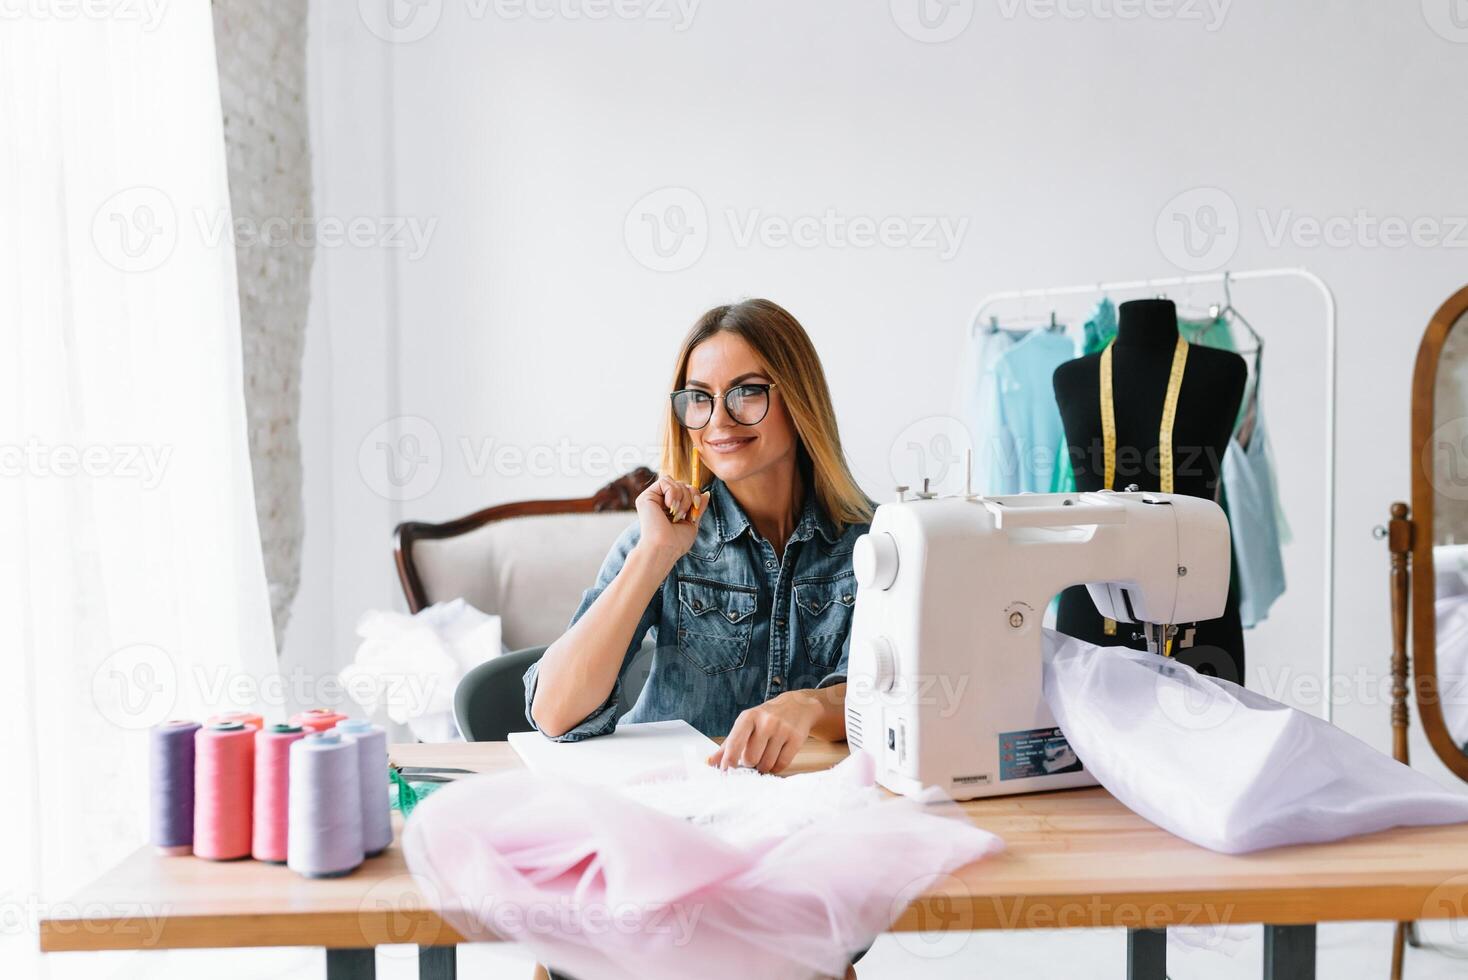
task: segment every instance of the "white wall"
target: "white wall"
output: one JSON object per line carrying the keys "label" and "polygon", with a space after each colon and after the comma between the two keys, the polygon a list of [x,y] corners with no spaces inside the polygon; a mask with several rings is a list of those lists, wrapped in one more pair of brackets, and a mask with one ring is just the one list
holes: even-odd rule
{"label": "white wall", "polygon": [[[1076,0],[1051,19],[1041,2],[954,3],[949,28],[973,18],[952,41],[924,44],[899,28],[909,1],[702,2],[683,31],[677,6],[652,5],[673,18],[573,19],[583,3],[542,3],[549,20],[504,15],[522,7],[449,0],[425,5],[407,29],[435,28],[411,44],[380,41],[351,4],[313,4],[310,71],[318,218],[404,218],[431,232],[426,248],[318,247],[304,389],[307,520],[304,579],[286,649],[294,663],[344,663],[356,647],[350,628],[363,608],[398,605],[388,535],[399,518],[441,519],[506,499],[584,494],[621,467],[585,467],[587,449],[651,445],[675,342],[703,308],[738,296],[768,295],[799,316],[822,351],[856,474],[878,500],[890,496],[892,447],[907,426],[948,410],[965,321],[977,300],[991,290],[1179,273],[1169,201],[1195,187],[1224,192],[1180,202],[1237,206],[1219,263],[1236,270],[1302,264],[1327,279],[1340,302],[1337,671],[1355,682],[1335,718],[1377,746],[1388,746],[1388,708],[1378,694],[1389,656],[1386,549],[1369,532],[1408,491],[1408,388],[1417,339],[1432,310],[1468,277],[1463,245],[1387,247],[1354,232],[1345,244],[1269,240],[1280,218],[1437,219],[1468,215],[1467,136],[1457,95],[1468,81],[1468,51],[1437,4],[1240,0],[1220,8],[1154,0],[1159,17],[1104,17],[1128,0]],[[1291,588],[1274,621],[1251,638],[1250,658],[1278,691],[1319,710],[1300,680],[1320,676],[1322,349],[1319,302],[1305,285],[1238,286],[1234,298],[1269,340],[1265,396],[1296,542],[1289,553]],[[967,221],[967,232],[951,259],[930,248],[741,246],[725,211],[793,220],[802,215]],[[640,199],[664,187],[689,188],[706,211],[707,250],[680,272],[647,269]],[[406,501],[388,499],[374,435],[362,470],[358,448],[385,421],[388,436],[416,435],[426,458]],[[553,452],[566,439],[574,456],[539,476],[482,466],[485,441]],[[1172,292],[1173,299],[1203,306],[1215,291]]]}

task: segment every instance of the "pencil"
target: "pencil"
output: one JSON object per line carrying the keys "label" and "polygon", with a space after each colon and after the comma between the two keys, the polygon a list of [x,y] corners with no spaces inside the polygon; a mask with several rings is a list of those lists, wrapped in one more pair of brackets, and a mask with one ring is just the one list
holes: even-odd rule
{"label": "pencil", "polygon": [[691,470],[691,484],[694,495],[694,500],[692,509],[692,513],[696,516],[698,513],[700,498],[700,462],[698,450],[695,447],[692,451]]}

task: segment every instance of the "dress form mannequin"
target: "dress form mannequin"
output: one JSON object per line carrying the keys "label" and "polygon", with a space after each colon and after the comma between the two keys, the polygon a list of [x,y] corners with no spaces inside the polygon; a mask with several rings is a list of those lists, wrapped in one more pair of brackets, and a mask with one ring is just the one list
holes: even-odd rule
{"label": "dress form mannequin", "polygon": [[[1118,332],[1111,351],[1116,442],[1114,491],[1134,484],[1142,491],[1162,490],[1158,437],[1178,338],[1177,313],[1171,300],[1154,299],[1125,302],[1119,308]],[[1173,492],[1218,500],[1222,461],[1239,409],[1248,375],[1245,360],[1233,352],[1189,344],[1173,428]],[[1066,361],[1054,373],[1053,382],[1077,487],[1081,492],[1104,489],[1104,448],[1101,406],[1101,354]],[[1222,618],[1196,624],[1191,645],[1174,647],[1175,658],[1202,671],[1244,683],[1244,652],[1235,577],[1231,575],[1228,601]],[[1060,632],[1100,645],[1122,645],[1146,649],[1137,624],[1119,623],[1113,636],[1105,634],[1104,623],[1084,587],[1072,587],[1061,594],[1057,625]],[[1179,624],[1178,643],[1184,643],[1188,624]]]}

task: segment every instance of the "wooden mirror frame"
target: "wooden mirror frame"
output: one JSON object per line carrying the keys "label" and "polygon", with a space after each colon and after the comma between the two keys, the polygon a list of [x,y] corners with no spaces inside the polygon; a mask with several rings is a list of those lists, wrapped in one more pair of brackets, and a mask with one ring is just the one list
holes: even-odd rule
{"label": "wooden mirror frame", "polygon": [[1422,724],[1431,746],[1444,764],[1460,778],[1468,782],[1468,758],[1449,733],[1442,712],[1437,674],[1434,548],[1434,494],[1432,460],[1423,454],[1436,428],[1435,401],[1439,359],[1451,330],[1468,312],[1468,286],[1452,295],[1433,315],[1420,343],[1413,376],[1411,410],[1411,511],[1411,548],[1413,572],[1411,580],[1413,690]]}

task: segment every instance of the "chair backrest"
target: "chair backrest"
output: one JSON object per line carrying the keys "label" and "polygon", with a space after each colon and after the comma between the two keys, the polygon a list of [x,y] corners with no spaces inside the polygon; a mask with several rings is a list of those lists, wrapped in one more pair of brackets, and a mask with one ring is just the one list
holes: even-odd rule
{"label": "chair backrest", "polygon": [[405,523],[397,528],[396,563],[409,608],[414,613],[436,602],[462,597],[480,610],[501,616],[503,641],[511,650],[546,645],[558,637],[565,629],[585,589],[591,585],[611,545],[632,520],[635,497],[656,477],[649,469],[640,468],[604,486],[589,498],[535,501],[499,505],[443,524]]}
{"label": "chair backrest", "polygon": [[546,647],[538,646],[494,658],[470,670],[455,688],[454,713],[456,723],[465,740],[472,742],[507,740],[508,733],[533,730],[524,713],[525,691],[522,680],[525,671],[544,654]]}

